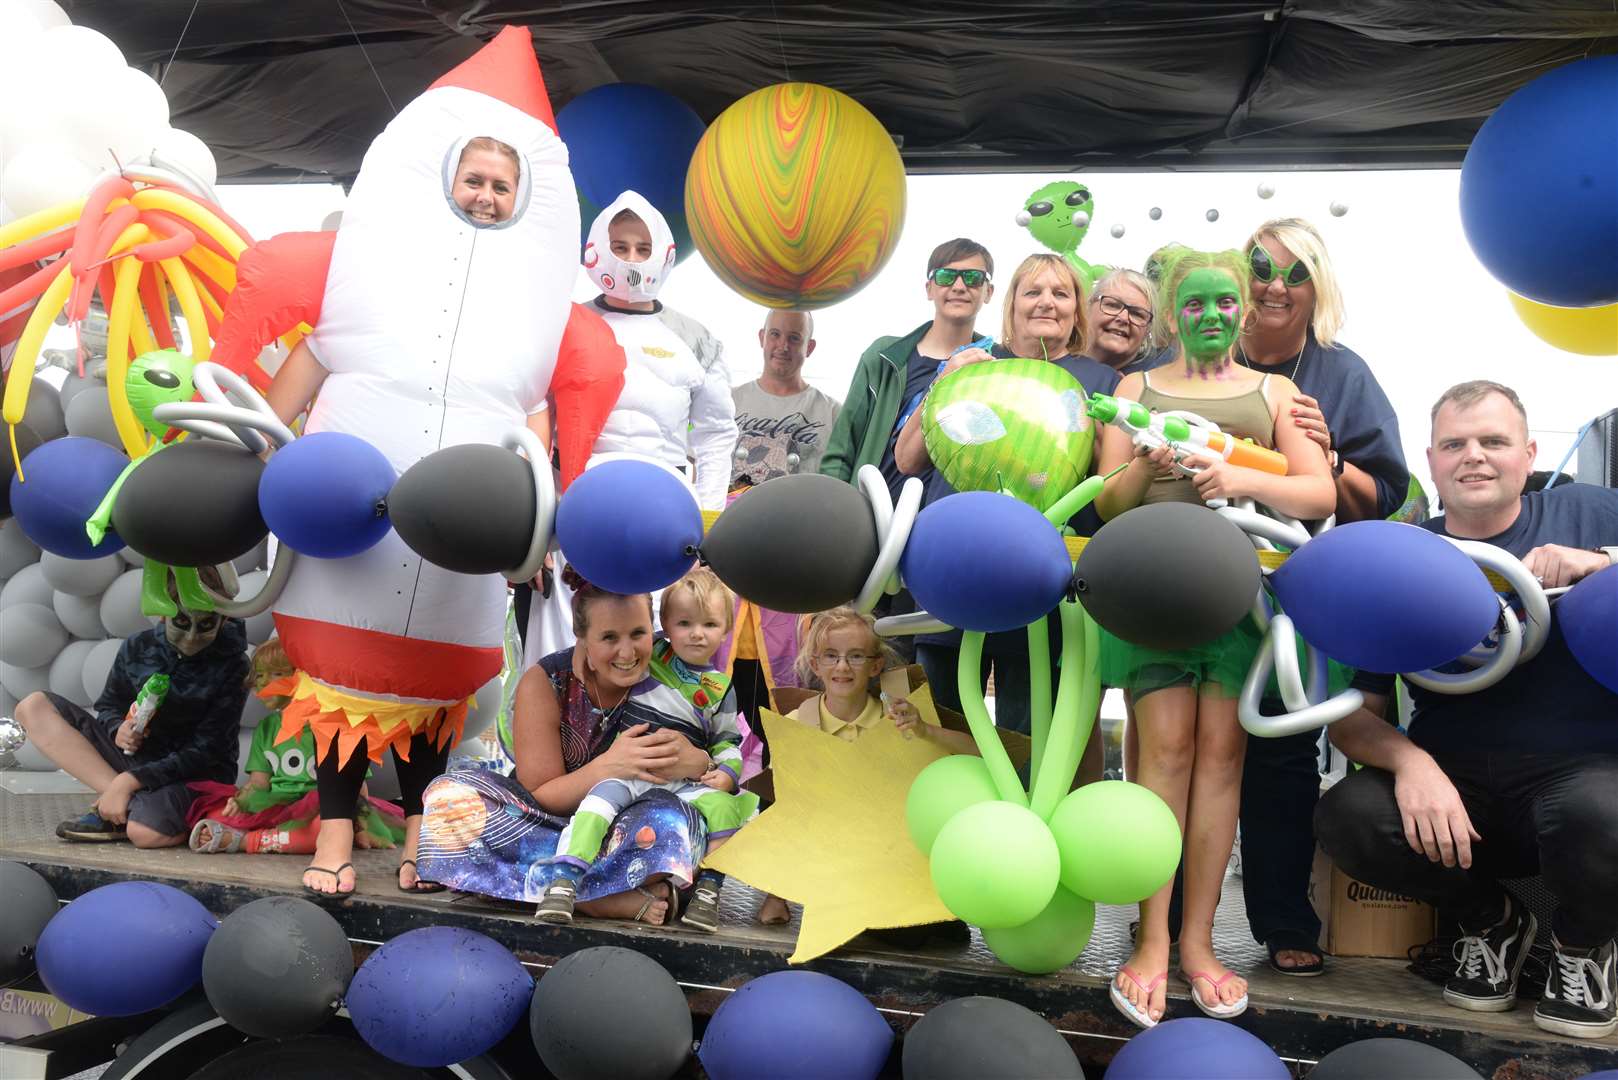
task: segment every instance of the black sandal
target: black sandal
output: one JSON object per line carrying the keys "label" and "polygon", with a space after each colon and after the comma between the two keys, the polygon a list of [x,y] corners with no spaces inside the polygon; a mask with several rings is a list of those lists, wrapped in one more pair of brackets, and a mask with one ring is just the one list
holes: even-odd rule
{"label": "black sandal", "polygon": [[[1284,930],[1273,933],[1265,942],[1271,969],[1282,975],[1297,977],[1313,977],[1324,973],[1324,955],[1316,943],[1306,934],[1300,931]],[[1292,967],[1279,965],[1278,954],[1285,951],[1308,953],[1312,957],[1311,961]]]}
{"label": "black sandal", "polygon": [[[438,893],[447,890],[447,885],[427,881],[420,876],[418,870],[416,882],[413,886],[397,885],[399,891],[407,893],[426,894]],[[405,859],[400,862],[400,869],[408,865],[414,870],[418,868],[415,859]]]}
{"label": "black sandal", "polygon": [[332,869],[311,865],[304,869],[305,874],[312,871],[332,875],[334,884],[334,892],[327,892],[315,888],[306,883],[302,885],[305,892],[317,897],[348,896],[353,894],[357,888],[357,880],[354,888],[343,892],[340,887],[340,875],[345,869],[350,870],[354,869],[352,862],[346,862],[336,868]]}

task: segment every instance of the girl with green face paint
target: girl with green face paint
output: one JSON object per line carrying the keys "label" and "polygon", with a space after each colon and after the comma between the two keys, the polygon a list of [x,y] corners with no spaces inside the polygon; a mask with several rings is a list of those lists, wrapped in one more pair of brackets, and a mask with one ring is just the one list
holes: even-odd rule
{"label": "girl with green face paint", "polygon": [[[1287,458],[1287,475],[1265,473],[1206,454],[1137,450],[1126,432],[1108,424],[1101,436],[1097,474],[1111,475],[1095,505],[1106,520],[1146,502],[1251,498],[1296,518],[1317,519],[1332,513],[1336,495],[1323,451],[1279,410],[1291,407],[1295,386],[1287,379],[1234,364],[1233,355],[1247,305],[1247,277],[1240,254],[1184,251],[1165,267],[1158,320],[1178,344],[1179,362],[1125,377],[1115,393],[1158,412],[1183,411],[1214,421],[1225,432],[1280,451]],[[1246,984],[1214,954],[1210,929],[1236,825],[1246,738],[1236,720],[1236,697],[1262,638],[1250,618],[1222,637],[1188,650],[1161,650],[1132,645],[1102,632],[1100,672],[1103,683],[1124,688],[1134,698],[1133,723],[1139,739],[1139,767],[1129,778],[1153,790],[1173,809],[1183,831],[1185,906],[1179,945],[1182,971],[1198,1006],[1210,1016],[1229,1018],[1246,1009]],[[1169,969],[1168,886],[1142,904],[1142,922],[1134,953],[1118,974],[1109,995],[1120,1012],[1141,1027],[1152,1027],[1164,1016],[1164,982]]]}

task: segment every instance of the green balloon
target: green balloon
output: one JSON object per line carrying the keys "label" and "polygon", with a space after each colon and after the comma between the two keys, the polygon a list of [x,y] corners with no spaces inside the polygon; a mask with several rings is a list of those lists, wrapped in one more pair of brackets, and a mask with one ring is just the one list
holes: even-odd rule
{"label": "green balloon", "polygon": [[1061,852],[1061,883],[1075,894],[1096,902],[1119,905],[1139,902],[1157,892],[1174,875],[1181,855],[1181,834],[1172,809],[1146,787],[1122,781],[1104,781],[1086,785],[1067,795],[1054,811],[1049,825]]}
{"label": "green balloon", "polygon": [[1049,903],[1057,887],[1061,869],[1061,857],[1049,827],[1029,809],[1009,802],[998,800],[972,805],[954,815],[937,835],[930,856],[931,879],[945,907],[966,922],[985,928],[1017,927],[1034,919]]}
{"label": "green balloon", "polygon": [[1003,490],[1044,512],[1084,479],[1089,469],[1094,437],[1093,425],[1085,410],[1087,396],[1081,384],[1060,366],[1040,360],[1015,359],[966,365],[934,384],[926,399],[922,418],[924,441],[933,463],[958,491]]}
{"label": "green balloon", "polygon": [[137,419],[147,430],[160,439],[167,433],[169,426],[152,416],[152,410],[162,404],[188,401],[194,396],[193,373],[196,364],[191,356],[172,349],[165,349],[145,353],[135,359],[129,367],[124,383],[130,407]]}
{"label": "green balloon", "polygon": [[906,804],[906,819],[910,834],[917,847],[925,854],[930,854],[937,836],[947,822],[965,807],[999,798],[998,792],[983,760],[972,755],[954,755],[934,761],[918,774],[909,791]]}
{"label": "green balloon", "polygon": [[1095,904],[1059,885],[1048,906],[1030,922],[1016,927],[981,930],[984,942],[997,958],[1011,967],[1028,974],[1045,974],[1064,969],[1077,958],[1090,940],[1095,920]]}

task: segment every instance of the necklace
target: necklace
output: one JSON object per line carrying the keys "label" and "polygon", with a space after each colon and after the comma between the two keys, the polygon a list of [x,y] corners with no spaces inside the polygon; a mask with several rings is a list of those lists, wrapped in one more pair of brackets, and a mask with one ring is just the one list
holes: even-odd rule
{"label": "necklace", "polygon": [[619,701],[610,708],[603,708],[595,704],[596,701],[604,701],[599,679],[595,672],[589,672],[589,682],[594,684],[594,692],[591,696],[593,714],[601,718],[601,723],[603,727],[613,722],[627,701],[631,688],[625,688]]}
{"label": "necklace", "polygon": [[[1301,361],[1307,346],[1307,336],[1304,345],[1300,349],[1295,361],[1293,371],[1289,377],[1289,381],[1296,383],[1298,373],[1301,368]],[[1238,356],[1243,366],[1251,370],[1257,370],[1246,353],[1244,347],[1238,345]]]}

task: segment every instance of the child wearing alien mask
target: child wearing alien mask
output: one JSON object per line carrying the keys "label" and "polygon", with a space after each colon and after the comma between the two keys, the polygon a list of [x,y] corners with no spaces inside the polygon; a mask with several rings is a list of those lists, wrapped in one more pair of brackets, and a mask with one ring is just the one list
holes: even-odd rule
{"label": "child wearing alien mask", "polygon": [[[70,841],[128,841],[139,847],[170,847],[187,841],[187,813],[193,797],[188,781],[234,782],[237,773],[238,735],[246,693],[246,639],[242,621],[178,606],[174,614],[123,641],[93,712],[49,691],[32,693],[18,705],[16,716],[38,751],[96,792],[95,802],[85,815],[59,824],[56,835]],[[155,675],[167,676],[170,688],[144,730],[138,730],[133,706],[143,686]],[[216,570],[203,568],[202,580],[217,592],[225,592]],[[170,579],[171,599],[180,599]]]}

